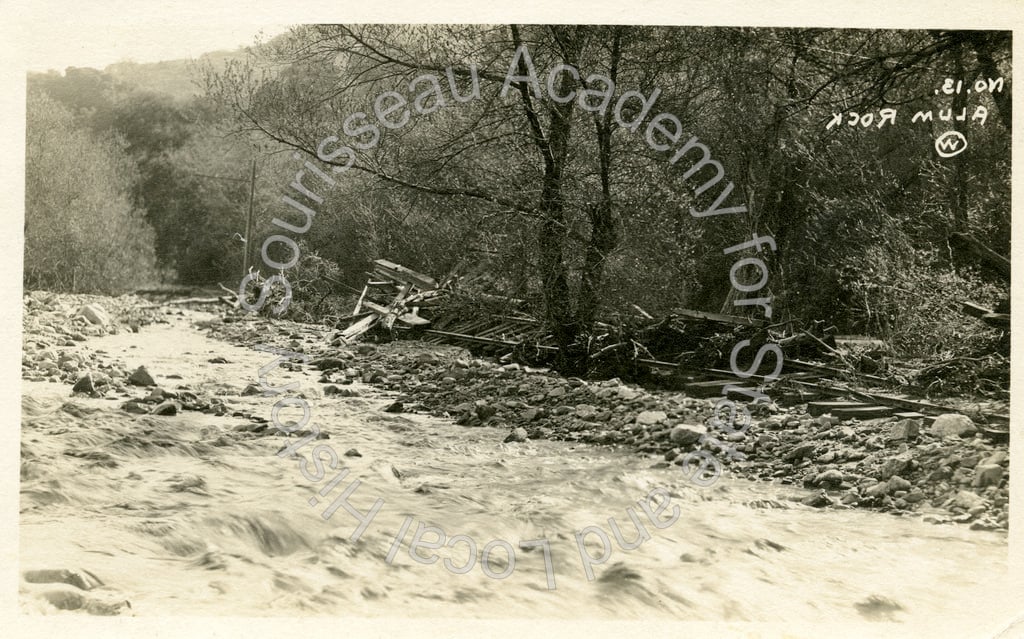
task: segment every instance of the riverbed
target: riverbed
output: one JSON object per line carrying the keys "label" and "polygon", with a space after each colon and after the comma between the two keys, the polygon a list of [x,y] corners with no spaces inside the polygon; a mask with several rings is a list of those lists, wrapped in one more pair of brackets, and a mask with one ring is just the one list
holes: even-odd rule
{"label": "riverbed", "polygon": [[[468,428],[431,416],[383,412],[394,398],[357,382],[352,397],[324,396],[318,370],[274,368],[273,385],[294,382],[311,407],[310,420],[325,436],[297,449],[310,465],[277,452],[300,441],[300,435],[258,433],[242,414],[269,416],[277,397],[241,394],[277,356],[212,340],[192,325],[205,316],[192,312],[163,325],[88,340],[76,346],[118,357],[131,368],[144,364],[162,389],[218,394],[232,410],[223,416],[187,411],[168,416],[130,414],[119,408],[126,398],[71,397],[71,387],[48,382],[23,382],[20,571],[67,569],[86,572],[102,584],[83,592],[97,614],[278,616],[283,615],[613,619],[703,621],[934,623],[972,623],[986,637],[985,624],[1010,617],[1006,534],[855,509],[816,509],[800,504],[804,489],[725,478],[709,489],[686,483],[677,468],[656,468],[636,454],[560,441],[503,442],[508,430],[491,427]],[[52,594],[76,586],[22,581],[24,611],[53,614],[67,597]],[[320,448],[324,478],[310,481],[313,446],[330,446],[337,458]]]}

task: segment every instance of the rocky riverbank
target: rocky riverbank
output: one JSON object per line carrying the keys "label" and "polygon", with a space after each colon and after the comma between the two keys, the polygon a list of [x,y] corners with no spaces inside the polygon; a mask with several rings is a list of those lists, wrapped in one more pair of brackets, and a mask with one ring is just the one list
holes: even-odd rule
{"label": "rocky riverbank", "polygon": [[[699,449],[716,399],[695,399],[678,392],[652,391],[615,380],[566,379],[547,371],[475,357],[464,349],[416,342],[343,345],[334,329],[230,314],[197,323],[216,337],[241,346],[268,345],[308,355],[309,365],[320,369],[323,395],[357,395],[346,386],[357,380],[397,394],[389,412],[424,412],[453,419],[468,428],[483,425],[507,427],[510,440],[544,438],[631,449],[661,466],[681,465],[686,453]],[[718,453],[727,476],[797,485],[811,490],[804,502],[815,507],[868,508],[904,515],[916,514],[932,522],[960,522],[985,531],[1008,529],[1008,445],[985,439],[967,416],[945,415],[930,423],[914,419],[839,420],[829,415],[811,417],[804,406],[760,406],[748,431],[729,435],[729,440],[745,458],[737,461]],[[189,312],[153,306],[136,297],[102,298],[33,292],[25,296],[23,376],[31,380],[47,379],[76,385],[77,392],[125,398],[122,409],[133,412],[155,412],[191,409],[220,414],[229,410],[219,398],[198,396],[187,389],[151,389],[139,375],[101,353],[84,352],[78,345],[90,336],[125,330],[138,330],[169,315]]]}

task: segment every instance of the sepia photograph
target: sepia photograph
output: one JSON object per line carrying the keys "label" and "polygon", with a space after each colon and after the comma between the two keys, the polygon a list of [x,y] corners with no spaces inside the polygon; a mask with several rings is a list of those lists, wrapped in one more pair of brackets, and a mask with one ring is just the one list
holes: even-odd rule
{"label": "sepia photograph", "polygon": [[[712,622],[723,636],[816,636],[804,623],[847,628],[850,636],[1023,637],[1024,609],[1011,551],[1011,366],[1013,24],[942,23],[921,12],[915,26],[836,26],[825,8],[798,25],[772,18],[688,23],[685,12],[627,22],[571,15],[571,21],[277,20],[220,29],[198,20],[67,22],[45,40],[26,40],[18,100],[23,100],[23,223],[11,273],[10,362],[20,353],[10,490],[16,537],[8,541],[17,620],[41,632],[60,622],[86,636],[117,636],[86,619],[315,618],[342,628],[348,620],[417,623],[417,636],[445,634],[431,619],[501,622]],[[197,636],[236,636],[247,627],[199,625]]]}

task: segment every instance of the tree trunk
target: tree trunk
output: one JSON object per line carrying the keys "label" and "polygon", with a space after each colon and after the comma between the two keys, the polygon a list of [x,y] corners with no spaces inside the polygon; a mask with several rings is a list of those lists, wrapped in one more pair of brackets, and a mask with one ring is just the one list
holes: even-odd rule
{"label": "tree trunk", "polygon": [[[586,251],[580,286],[579,322],[583,331],[591,330],[600,306],[600,295],[607,256],[617,246],[618,236],[612,201],[610,180],[611,164],[612,113],[608,109],[604,116],[595,118],[595,128],[597,133],[601,187],[600,200],[588,210],[591,227],[591,234]],[[616,27],[613,37],[609,78],[615,83],[621,54],[621,27]]]}

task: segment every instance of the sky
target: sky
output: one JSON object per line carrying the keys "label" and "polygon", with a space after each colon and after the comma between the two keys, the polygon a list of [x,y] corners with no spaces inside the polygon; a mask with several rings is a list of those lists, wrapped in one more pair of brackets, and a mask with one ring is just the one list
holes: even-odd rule
{"label": "sky", "polygon": [[[575,20],[610,22],[688,23],[723,24],[783,24],[813,20],[817,27],[830,20],[864,24],[883,19],[898,27],[909,19],[914,26],[924,26],[922,19],[935,20],[941,9],[956,11],[955,0],[928,0],[926,13],[919,2],[893,4],[884,0],[862,0],[855,11],[821,13],[819,0],[792,0],[765,11],[754,11],[761,4],[748,0],[687,0],[685,10],[677,0],[563,0],[554,4],[547,0],[519,0],[502,9],[477,0],[391,0],[361,3],[331,3],[320,0],[0,0],[0,53],[13,55],[15,64],[29,71],[62,70],[68,66],[102,67],[124,60],[145,62],[196,57],[207,52],[249,46],[262,30],[268,38],[287,30],[287,25],[323,21],[362,22],[571,22]],[[976,28],[999,28],[1005,23],[1005,13],[977,10],[973,12],[957,11],[963,20],[978,22]],[[1010,7],[1009,15],[1021,16],[1022,0],[977,0],[984,5]],[[573,1],[589,6],[585,14],[571,12]],[[885,5],[888,9],[882,12],[861,5]]]}
{"label": "sky", "polygon": [[252,45],[260,32],[268,38],[287,30],[288,25],[211,24],[193,23],[143,22],[128,25],[99,21],[41,21],[33,24],[23,41],[26,71],[64,70],[67,66],[103,68],[112,63],[129,60],[141,63],[197,57],[204,53],[220,50],[234,50],[242,46]]}

